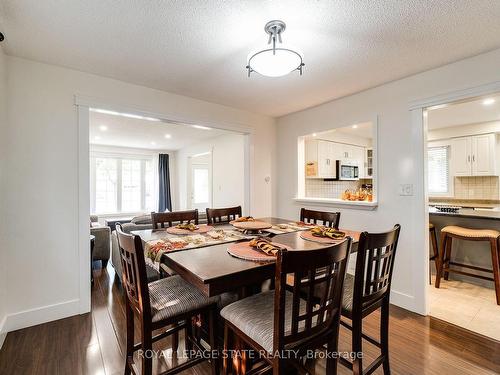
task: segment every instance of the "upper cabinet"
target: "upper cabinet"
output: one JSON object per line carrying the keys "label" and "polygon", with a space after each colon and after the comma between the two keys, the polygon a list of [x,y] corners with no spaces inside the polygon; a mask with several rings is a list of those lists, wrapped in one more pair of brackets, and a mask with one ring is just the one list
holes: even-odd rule
{"label": "upper cabinet", "polygon": [[466,137],[454,138],[451,143],[451,163],[453,176],[495,176],[499,175],[497,159],[497,136],[494,134],[485,134],[483,135],[472,136]]}
{"label": "upper cabinet", "polygon": [[317,139],[319,140],[306,140],[305,145],[306,177],[311,178],[337,178],[336,173],[336,160],[345,160],[352,164],[357,164],[361,172],[364,171],[365,161],[365,148],[361,146],[352,145]]}

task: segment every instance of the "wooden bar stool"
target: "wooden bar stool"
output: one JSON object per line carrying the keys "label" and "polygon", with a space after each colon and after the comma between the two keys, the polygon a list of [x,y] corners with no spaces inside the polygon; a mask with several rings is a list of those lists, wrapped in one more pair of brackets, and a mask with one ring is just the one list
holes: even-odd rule
{"label": "wooden bar stool", "polygon": [[[439,252],[438,247],[436,230],[434,224],[430,223],[429,224],[429,228],[430,244],[433,251],[433,255],[431,255],[429,259],[430,261],[434,261],[436,269],[436,273],[438,272],[439,268],[438,263],[439,265]],[[431,268],[429,265],[429,284],[431,284]]]}
{"label": "wooden bar stool", "polygon": [[[439,289],[441,278],[444,274],[444,279],[448,281],[449,273],[452,272],[495,282],[496,300],[498,305],[500,305],[500,283],[499,242],[500,232],[495,230],[483,229],[472,229],[455,226],[446,226],[441,231],[441,250],[439,258],[438,272],[436,276],[435,287]],[[467,241],[486,241],[490,243],[493,270],[480,267],[451,261],[452,239],[454,238]],[[457,266],[483,272],[493,273],[493,278],[451,268],[451,266]]]}

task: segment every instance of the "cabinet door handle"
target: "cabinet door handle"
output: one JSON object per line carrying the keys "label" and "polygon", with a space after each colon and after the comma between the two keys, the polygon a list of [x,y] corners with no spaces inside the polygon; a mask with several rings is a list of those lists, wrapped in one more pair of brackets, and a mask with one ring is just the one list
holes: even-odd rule
{"label": "cabinet door handle", "polygon": [[467,161],[468,159],[468,162],[471,162],[471,158],[469,154]]}
{"label": "cabinet door handle", "polygon": [[472,156],[472,161],[475,162],[475,155]]}

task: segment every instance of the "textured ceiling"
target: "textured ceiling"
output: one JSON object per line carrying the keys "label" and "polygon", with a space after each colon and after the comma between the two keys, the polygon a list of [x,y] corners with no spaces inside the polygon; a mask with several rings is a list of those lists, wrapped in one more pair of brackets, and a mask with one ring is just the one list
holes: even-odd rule
{"label": "textured ceiling", "polygon": [[[500,94],[484,97],[469,101],[449,105],[435,109],[428,110],[428,129],[435,129],[470,124],[482,123],[496,121],[500,121]],[[486,100],[487,105],[484,105]]]}
{"label": "textured ceiling", "polygon": [[[228,131],[216,129],[198,129],[186,124],[177,124],[162,122],[150,121],[100,113],[90,112],[90,144],[136,148],[158,150],[177,150],[195,143],[219,136],[230,134]],[[165,138],[168,134],[171,138]]]}
{"label": "textured ceiling", "polygon": [[[4,4],[0,26],[6,37],[5,50],[8,54],[72,68],[205,100],[276,116],[292,112],[408,75],[500,47],[500,0],[315,0],[289,1],[191,0],[174,1],[106,0],[0,0]],[[264,23],[276,17],[288,23],[283,40],[300,48],[304,54],[306,66],[303,77],[295,73],[281,78],[268,78],[256,75],[247,78],[245,68],[247,55],[253,49],[265,46],[267,41],[263,29]]]}

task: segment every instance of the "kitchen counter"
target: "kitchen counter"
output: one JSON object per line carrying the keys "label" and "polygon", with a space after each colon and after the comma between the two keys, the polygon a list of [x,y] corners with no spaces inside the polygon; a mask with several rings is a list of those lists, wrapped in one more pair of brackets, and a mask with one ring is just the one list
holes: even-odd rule
{"label": "kitchen counter", "polygon": [[[441,212],[433,207],[429,207],[429,214],[432,216],[444,216],[455,217],[468,218],[479,219],[500,220],[500,209],[495,208],[491,209],[484,209],[462,208],[457,212],[452,213],[450,212]],[[487,206],[491,208],[491,205]]]}

